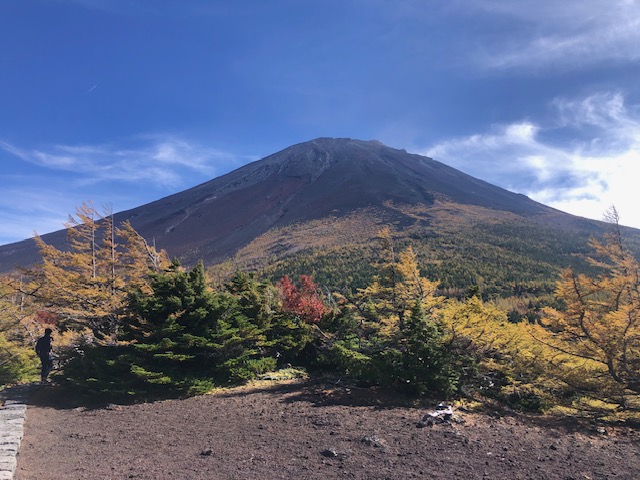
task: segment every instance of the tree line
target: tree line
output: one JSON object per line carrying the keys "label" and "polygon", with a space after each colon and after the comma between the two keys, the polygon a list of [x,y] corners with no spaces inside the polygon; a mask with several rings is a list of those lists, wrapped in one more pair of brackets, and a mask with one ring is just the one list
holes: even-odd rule
{"label": "tree line", "polygon": [[90,204],[84,204],[68,222],[69,250],[60,251],[36,237],[43,258],[40,265],[3,277],[0,286],[0,374],[5,384],[35,375],[34,358],[30,346],[43,322],[56,328],[58,349],[67,360],[59,379],[87,394],[136,398],[202,393],[216,386],[240,383],[289,365],[348,378],[363,385],[380,385],[418,396],[494,398],[518,408],[542,411],[559,405],[580,410],[630,411],[640,409],[640,268],[634,255],[627,249],[615,211],[610,212],[611,232],[600,241],[592,240],[589,261],[593,273],[587,274],[565,269],[556,282],[554,307],[543,308],[539,317],[532,321],[511,318],[499,303],[484,300],[471,287],[464,298],[444,297],[440,282],[423,276],[413,245],[397,245],[389,229],[381,230],[370,269],[375,272],[367,285],[335,291],[323,290],[309,275],[283,276],[275,282],[241,270],[213,283],[202,263],[186,269],[150,244],[127,223],[115,225],[110,211],[100,213]]}

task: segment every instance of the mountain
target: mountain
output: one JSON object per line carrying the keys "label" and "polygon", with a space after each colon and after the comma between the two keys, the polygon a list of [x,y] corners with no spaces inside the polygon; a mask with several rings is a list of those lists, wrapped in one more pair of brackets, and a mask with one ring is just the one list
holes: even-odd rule
{"label": "mountain", "polygon": [[[389,225],[402,237],[402,231],[420,241],[431,238],[450,239],[467,230],[485,235],[492,229],[508,229],[497,238],[505,238],[526,236],[549,235],[561,242],[574,237],[580,239],[578,247],[565,246],[567,258],[585,247],[588,236],[602,232],[603,223],[571,216],[468,175],[427,157],[388,147],[379,142],[348,139],[321,138],[298,144],[195,187],[136,208],[115,214],[117,223],[128,219],[143,236],[189,265],[202,258],[209,266],[232,258],[240,266],[272,266],[283,258],[321,250],[332,255],[342,248],[359,245],[364,249],[382,226]],[[0,247],[0,270],[6,271],[19,264],[30,264],[38,259],[32,239]],[[42,236],[44,240],[57,246],[64,246],[65,230]],[[485,239],[486,248],[495,247],[495,237]]]}

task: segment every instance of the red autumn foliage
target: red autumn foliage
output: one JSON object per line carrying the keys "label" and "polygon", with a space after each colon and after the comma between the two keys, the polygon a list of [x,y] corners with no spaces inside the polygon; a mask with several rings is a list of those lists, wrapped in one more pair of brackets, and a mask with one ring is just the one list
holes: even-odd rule
{"label": "red autumn foliage", "polygon": [[36,321],[42,324],[47,325],[58,325],[58,317],[53,313],[43,310],[41,310],[36,312]]}
{"label": "red autumn foliage", "polygon": [[323,315],[325,308],[321,298],[318,293],[318,287],[313,281],[312,277],[305,275],[300,275],[300,288],[296,287],[287,275],[279,281],[278,285],[282,293],[283,301],[283,308],[285,312],[294,314],[307,323],[318,323]]}

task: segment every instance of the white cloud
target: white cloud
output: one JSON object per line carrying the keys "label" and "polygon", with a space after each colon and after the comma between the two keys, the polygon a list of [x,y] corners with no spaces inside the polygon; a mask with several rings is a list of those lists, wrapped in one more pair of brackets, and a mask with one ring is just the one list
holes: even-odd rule
{"label": "white cloud", "polygon": [[256,158],[241,156],[192,142],[180,137],[168,135],[145,135],[131,139],[124,144],[88,145],[56,145],[45,148],[21,148],[0,139],[0,153],[7,152],[2,160],[6,170],[0,173],[0,188],[3,193],[0,199],[0,245],[30,237],[35,230],[42,234],[62,228],[70,213],[86,201],[93,200],[96,206],[112,205],[116,212],[135,207],[190,187],[224,173]]}
{"label": "white cloud", "polygon": [[248,157],[239,157],[233,154],[193,143],[174,136],[144,135],[129,141],[135,146],[111,145],[56,145],[43,149],[23,149],[0,140],[0,148],[20,159],[46,169],[71,173],[78,182],[89,183],[113,181],[133,182],[149,181],[168,186],[178,186],[195,172],[212,177],[217,172],[250,160]]}
{"label": "white cloud", "polygon": [[637,180],[640,176],[640,115],[625,106],[624,98],[619,92],[604,92],[580,99],[556,99],[552,104],[556,116],[547,124],[536,124],[528,121],[494,127],[490,132],[447,140],[421,152],[473,175],[510,190],[526,194],[536,200],[564,211],[585,217],[599,219],[612,204],[621,212],[621,223],[640,228],[640,211],[637,207]]}
{"label": "white cloud", "polygon": [[472,14],[480,12],[513,20],[517,25],[507,42],[502,36],[500,43],[493,45],[483,44],[484,53],[474,52],[475,58],[483,67],[501,69],[520,68],[531,69],[551,67],[555,69],[564,69],[604,62],[636,62],[640,60],[640,8],[640,2],[636,0],[539,0],[535,2],[491,0],[458,1],[459,7]]}
{"label": "white cloud", "polygon": [[[605,128],[612,122],[623,124],[627,122],[627,112],[623,95],[619,92],[601,92],[582,99],[567,99],[559,98],[554,100],[553,104],[557,108],[560,118],[562,124],[568,126],[579,126],[587,124]],[[636,123],[632,119],[631,124]]]}

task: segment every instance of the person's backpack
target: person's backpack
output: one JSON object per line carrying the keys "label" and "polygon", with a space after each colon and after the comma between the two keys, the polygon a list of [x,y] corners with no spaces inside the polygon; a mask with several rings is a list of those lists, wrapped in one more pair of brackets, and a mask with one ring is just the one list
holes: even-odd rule
{"label": "person's backpack", "polygon": [[46,341],[44,337],[40,337],[36,343],[35,347],[35,351],[38,356],[44,356],[42,355],[47,354],[49,353],[45,351],[46,347],[46,344],[45,346]]}

